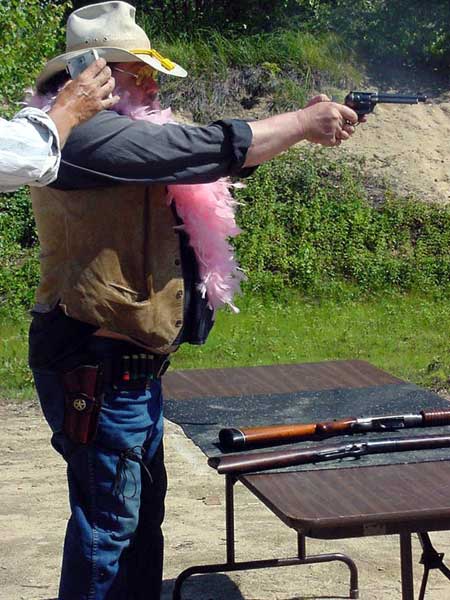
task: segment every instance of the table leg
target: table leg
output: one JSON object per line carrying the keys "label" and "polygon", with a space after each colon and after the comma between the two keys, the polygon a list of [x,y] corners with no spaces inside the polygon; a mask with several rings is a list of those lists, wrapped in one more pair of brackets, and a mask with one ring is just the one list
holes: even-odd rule
{"label": "table leg", "polygon": [[172,600],[181,600],[181,588],[186,579],[194,575],[224,572],[232,572],[237,571],[311,564],[317,564],[337,561],[346,564],[350,571],[350,582],[349,599],[359,599],[358,576],[357,567],[351,558],[341,553],[333,553],[307,556],[306,551],[306,537],[302,534],[297,532],[297,546],[298,556],[289,558],[248,561],[236,562],[235,557],[234,497],[234,486],[237,480],[233,475],[225,475],[226,517],[226,545],[227,563],[201,565],[190,567],[181,572],[175,581]]}
{"label": "table leg", "polygon": [[235,563],[235,545],[234,522],[234,486],[237,480],[231,475],[225,475],[226,515],[226,547],[227,563]]}
{"label": "table leg", "polygon": [[400,535],[400,544],[401,566],[402,597],[402,600],[414,600],[413,570],[412,557],[411,533],[407,532],[402,532]]}
{"label": "table leg", "polygon": [[332,554],[309,555],[303,559],[296,557],[277,559],[272,559],[226,563],[199,565],[191,567],[180,573],[175,581],[172,597],[172,600],[181,600],[181,589],[184,582],[193,575],[209,574],[223,572],[221,573],[268,568],[294,566],[298,566],[310,564],[317,564],[337,561],[345,563],[350,570],[351,578],[349,596],[350,599],[359,599],[358,579],[358,575],[356,566],[350,558],[343,554],[339,553],[330,553]]}
{"label": "table leg", "polygon": [[423,550],[420,563],[424,565],[424,571],[419,594],[418,600],[424,600],[426,588],[428,580],[429,572],[432,569],[439,569],[442,574],[450,580],[450,569],[443,563],[444,553],[438,553],[432,544],[428,532],[418,532],[417,534]]}

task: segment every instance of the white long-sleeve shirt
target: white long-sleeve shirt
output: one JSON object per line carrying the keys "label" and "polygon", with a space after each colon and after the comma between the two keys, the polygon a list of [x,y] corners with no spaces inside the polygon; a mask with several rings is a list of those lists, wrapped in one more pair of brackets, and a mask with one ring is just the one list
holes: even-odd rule
{"label": "white long-sleeve shirt", "polygon": [[50,117],[44,112],[36,108],[27,107],[15,115],[11,121],[0,119],[0,192],[7,192],[12,191],[26,184],[33,186],[45,186],[55,180],[58,172],[61,156],[59,136],[56,126]]}

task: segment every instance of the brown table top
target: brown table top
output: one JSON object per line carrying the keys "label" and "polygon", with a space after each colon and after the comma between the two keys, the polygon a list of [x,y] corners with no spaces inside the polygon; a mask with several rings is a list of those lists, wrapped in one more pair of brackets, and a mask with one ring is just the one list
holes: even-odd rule
{"label": "brown table top", "polygon": [[[265,473],[239,476],[239,480],[287,525],[311,537],[331,538],[389,534],[404,531],[426,531],[450,529],[450,461],[440,460],[419,463],[366,466],[356,468],[322,469],[314,471]],[[169,373],[165,378],[165,396],[173,400],[187,400],[201,396],[240,396],[255,394],[279,394],[300,391],[311,391],[343,388],[350,389],[406,383],[364,361],[327,361],[329,362],[218,369],[196,369]]]}
{"label": "brown table top", "polygon": [[257,394],[279,394],[302,391],[314,391],[344,388],[350,389],[367,387],[376,385],[401,384],[402,380],[389,374],[365,361],[355,360],[343,360],[339,361],[326,361],[318,363],[308,363],[246,367],[184,370],[169,372],[164,376],[164,395],[166,399],[185,400],[201,396],[241,396]]}
{"label": "brown table top", "polygon": [[410,464],[389,465],[301,472],[243,475],[238,478],[247,487],[288,526],[311,537],[324,538],[355,537],[398,533],[402,531],[427,531],[450,529],[450,460]]}

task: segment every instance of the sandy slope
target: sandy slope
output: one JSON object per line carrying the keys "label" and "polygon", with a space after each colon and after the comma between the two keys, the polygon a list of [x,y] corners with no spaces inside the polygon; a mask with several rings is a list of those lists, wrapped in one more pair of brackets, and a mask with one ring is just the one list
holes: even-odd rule
{"label": "sandy slope", "polygon": [[439,102],[408,106],[378,105],[366,124],[361,125],[350,141],[341,146],[342,150],[364,157],[367,173],[386,180],[392,188],[404,194],[415,193],[419,199],[435,202],[441,205],[448,205],[450,201],[450,101]]}

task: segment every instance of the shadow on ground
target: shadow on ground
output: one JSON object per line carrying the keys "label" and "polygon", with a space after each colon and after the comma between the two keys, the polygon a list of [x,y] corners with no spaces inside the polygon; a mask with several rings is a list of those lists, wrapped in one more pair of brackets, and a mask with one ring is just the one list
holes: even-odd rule
{"label": "shadow on ground", "polygon": [[[195,575],[187,579],[183,584],[181,590],[181,594],[182,600],[245,600],[235,583],[225,574],[216,573],[210,574]],[[171,579],[163,581],[161,600],[172,600],[172,596],[175,580]]]}
{"label": "shadow on ground", "polygon": [[[207,574],[195,575],[185,581],[181,589],[181,600],[246,600],[235,583],[225,574],[216,573],[214,574]],[[285,597],[285,600],[338,600],[348,598],[348,595],[330,596],[328,595],[324,596],[312,595],[302,596]],[[161,600],[172,600],[172,596],[175,580],[171,579],[163,582],[163,586]],[[261,596],[259,590],[256,595],[252,595],[251,600],[268,600],[268,596]]]}

